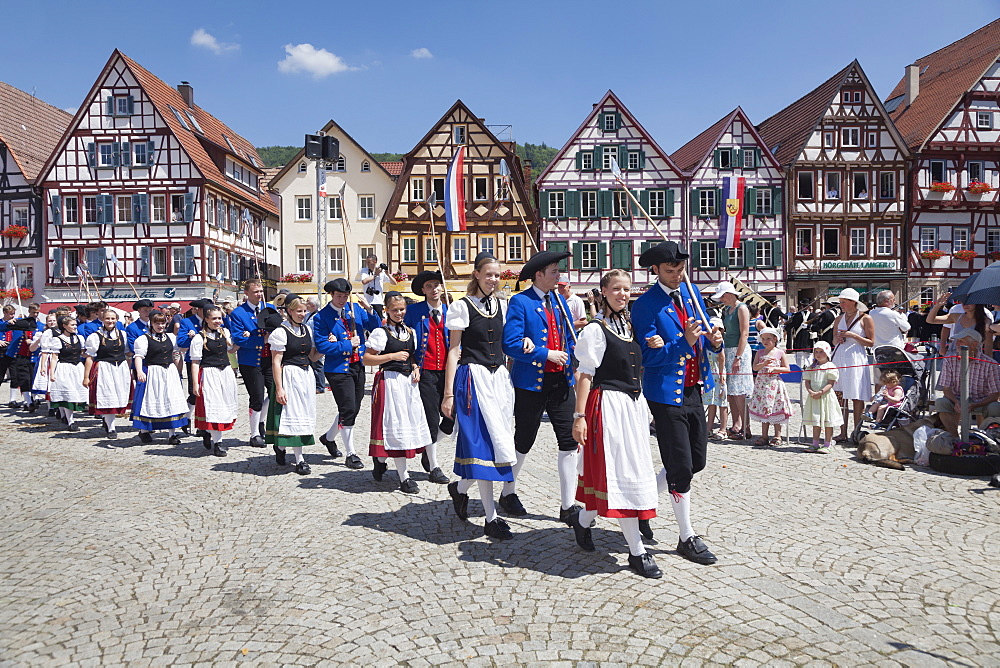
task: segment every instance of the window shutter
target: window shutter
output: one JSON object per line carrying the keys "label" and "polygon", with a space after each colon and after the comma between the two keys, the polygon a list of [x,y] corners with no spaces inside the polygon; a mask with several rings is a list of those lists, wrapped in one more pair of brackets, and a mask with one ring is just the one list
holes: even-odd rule
{"label": "window shutter", "polygon": [[61,196],[59,195],[51,195],[51,209],[52,217],[51,222],[55,225],[62,225]]}
{"label": "window shutter", "polygon": [[150,247],[145,246],[140,249],[139,272],[139,276],[146,277],[150,276]]}
{"label": "window shutter", "polygon": [[621,115],[620,111],[615,110],[615,129],[616,131],[622,127],[621,116]]}
{"label": "window shutter", "polygon": [[193,222],[194,210],[194,194],[188,192],[184,194],[184,222],[189,223]]}
{"label": "window shutter", "polygon": [[[649,191],[645,189],[638,191],[638,197],[639,203],[643,210],[648,214],[649,212]],[[634,215],[638,216],[642,214],[633,206],[634,210]]]}
{"label": "window shutter", "polygon": [[572,247],[573,267],[578,270],[581,268],[582,260],[582,244],[578,243],[574,243]]}
{"label": "window shutter", "polygon": [[628,169],[628,147],[625,145],[618,145],[618,158],[617,160],[620,168],[624,171]]}
{"label": "window shutter", "polygon": [[713,167],[719,170],[720,166],[720,157],[721,149],[716,148],[713,153]]}
{"label": "window shutter", "polygon": [[[567,252],[568,248],[568,242],[547,242],[546,249],[555,252]],[[559,261],[558,266],[560,271],[563,272],[568,271],[568,258]]]}
{"label": "window shutter", "polygon": [[610,190],[601,190],[599,193],[599,213],[601,217],[611,217],[614,211],[613,204],[613,200],[614,192]]}
{"label": "window shutter", "polygon": [[116,142],[112,146],[113,160],[113,164],[116,168],[121,165],[121,144]]}
{"label": "window shutter", "polygon": [[756,267],[756,246],[754,240],[744,240],[741,244],[743,247],[744,267],[751,268]]}
{"label": "window shutter", "polygon": [[147,165],[150,166],[155,165],[156,145],[155,141],[147,141]]}
{"label": "window shutter", "polygon": [[87,145],[88,166],[93,169],[96,168],[96,144],[92,142]]}
{"label": "window shutter", "polygon": [[126,166],[131,166],[132,162],[131,148],[131,144],[127,142],[123,142],[121,145],[120,154],[120,159],[121,165]]}
{"label": "window shutter", "polygon": [[575,156],[576,168],[578,170],[582,170],[582,152],[578,151]]}
{"label": "window shutter", "polygon": [[565,198],[566,216],[569,218],[579,218],[580,214],[580,191],[566,191]]}
{"label": "window shutter", "polygon": [[731,168],[735,169],[742,167],[742,152],[741,148],[737,147],[736,148],[728,149],[730,153]]}
{"label": "window shutter", "polygon": [[783,239],[779,238],[772,241],[772,267],[779,268],[783,266],[782,252],[783,244]]}
{"label": "window shutter", "polygon": [[722,246],[724,245],[716,241],[716,266],[720,268],[729,268],[730,250]]}
{"label": "window shutter", "polygon": [[690,250],[691,260],[689,266],[695,269],[702,268],[702,262],[701,249],[702,241],[692,241]]}
{"label": "window shutter", "polygon": [[756,204],[755,188],[745,188],[744,192],[745,212],[749,215],[757,215]]}
{"label": "window shutter", "polygon": [[104,224],[113,224],[115,219],[114,202],[114,197],[111,195],[101,195],[99,196],[103,203],[102,210],[103,215],[99,220]]}
{"label": "window shutter", "polygon": [[58,279],[63,278],[63,249],[59,248],[55,248],[53,251],[53,270],[52,274],[53,278]]}
{"label": "window shutter", "polygon": [[724,192],[722,188],[716,188],[716,217],[720,217],[725,209]]}
{"label": "window shutter", "polygon": [[134,97],[130,95],[127,99],[127,106],[129,115],[134,115]]}
{"label": "window shutter", "polygon": [[149,195],[145,193],[138,193],[133,195],[133,223],[144,224],[149,224]]}
{"label": "window shutter", "polygon": [[627,270],[632,270],[632,245],[631,241],[613,241],[611,247],[611,268],[615,268]]}
{"label": "window shutter", "polygon": [[754,162],[753,167],[758,168],[762,166],[762,154],[760,148],[754,148],[753,151]]}
{"label": "window shutter", "polygon": [[195,245],[190,245],[185,247],[185,275],[191,276],[195,274]]}
{"label": "window shutter", "polygon": [[598,268],[605,271],[608,267],[608,244],[605,242],[598,242]]}
{"label": "window shutter", "polygon": [[597,171],[601,170],[603,165],[602,158],[602,147],[599,145],[594,147],[593,152],[594,170]]}
{"label": "window shutter", "polygon": [[782,187],[774,187],[771,189],[772,197],[772,209],[775,215],[780,215],[782,212]]}
{"label": "window shutter", "polygon": [[115,110],[114,99],[111,95],[106,98],[106,115],[111,116],[115,116]]}
{"label": "window shutter", "polygon": [[690,198],[691,216],[696,217],[700,216],[700,208],[699,197],[701,189],[693,188],[690,192]]}
{"label": "window shutter", "polygon": [[103,278],[107,276],[107,261],[106,257],[107,249],[103,247],[97,249],[98,259],[98,265],[93,273],[94,278]]}
{"label": "window shutter", "polygon": [[643,170],[645,169],[645,158],[646,158],[644,150],[640,150],[639,153],[639,168]]}
{"label": "window shutter", "polygon": [[539,194],[539,204],[540,214],[542,218],[548,218],[549,214],[548,195],[548,191],[543,190]]}
{"label": "window shutter", "polygon": [[665,217],[671,217],[675,215],[675,208],[674,191],[671,187],[665,190]]}

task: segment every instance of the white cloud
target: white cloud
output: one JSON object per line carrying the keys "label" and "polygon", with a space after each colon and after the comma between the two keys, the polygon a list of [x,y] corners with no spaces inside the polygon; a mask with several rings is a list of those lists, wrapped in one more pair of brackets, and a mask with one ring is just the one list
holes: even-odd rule
{"label": "white cloud", "polygon": [[433,54],[425,47],[421,47],[411,51],[410,56],[416,59],[428,59],[433,58]]}
{"label": "white cloud", "polygon": [[284,47],[287,56],[278,63],[278,70],[284,73],[307,73],[318,79],[341,72],[358,70],[358,68],[349,66],[339,57],[325,49],[319,49],[308,43],[294,45],[288,43]]}
{"label": "white cloud", "polygon": [[193,33],[190,39],[192,45],[207,49],[217,55],[237,50],[241,47],[237,44],[220,42],[212,35],[207,32],[202,28],[198,28]]}

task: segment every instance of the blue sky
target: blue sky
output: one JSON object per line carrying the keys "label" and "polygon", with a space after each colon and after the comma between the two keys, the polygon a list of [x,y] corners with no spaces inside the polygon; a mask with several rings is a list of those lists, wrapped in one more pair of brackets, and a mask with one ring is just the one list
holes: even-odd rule
{"label": "blue sky", "polygon": [[171,85],[187,79],[195,88],[196,102],[257,145],[300,144],[304,133],[314,131],[332,117],[371,152],[407,152],[458,97],[491,125],[512,125],[515,141],[561,146],[607,89],[613,90],[669,153],[740,104],[756,123],[804,94],[857,57],[883,99],[909,63],[1000,17],[1000,0],[907,1],[845,0],[835,3],[728,0],[686,3],[616,0],[478,2],[474,0],[417,2],[229,2],[178,0],[167,2],[33,2],[3,3],[4,39],[0,41],[0,79],[61,108],[77,108],[114,48],[119,48]]}

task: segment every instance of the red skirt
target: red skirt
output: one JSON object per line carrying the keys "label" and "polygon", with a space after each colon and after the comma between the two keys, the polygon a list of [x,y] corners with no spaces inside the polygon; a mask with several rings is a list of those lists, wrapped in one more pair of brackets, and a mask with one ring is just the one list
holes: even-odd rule
{"label": "red skirt", "polygon": [[108,415],[125,416],[131,411],[132,403],[131,398],[134,393],[134,378],[132,379],[129,394],[129,401],[125,407],[97,408],[97,396],[98,384],[97,382],[99,363],[95,361],[92,365],[89,377],[90,382],[88,389],[88,413],[95,416]]}
{"label": "red skirt", "polygon": [[385,381],[383,373],[380,369],[374,376],[372,388],[370,437],[369,448],[369,456],[383,458],[413,458],[419,453],[425,452],[423,448],[404,450],[388,450],[384,448],[383,425],[386,392],[384,387]]}
{"label": "red skirt", "polygon": [[200,369],[198,382],[202,390],[196,400],[194,419],[194,425],[197,430],[214,431],[227,431],[233,429],[235,422],[222,423],[210,422],[206,420],[205,397],[204,387],[201,376],[205,370]]}
{"label": "red skirt", "polygon": [[653,519],[656,515],[656,509],[641,510],[608,508],[608,501],[604,433],[604,428],[601,409],[603,392],[601,388],[593,388],[589,394],[586,406],[587,426],[587,444],[582,447],[583,473],[579,478],[576,500],[582,503],[587,510],[597,510],[600,516],[613,519],[624,518]]}

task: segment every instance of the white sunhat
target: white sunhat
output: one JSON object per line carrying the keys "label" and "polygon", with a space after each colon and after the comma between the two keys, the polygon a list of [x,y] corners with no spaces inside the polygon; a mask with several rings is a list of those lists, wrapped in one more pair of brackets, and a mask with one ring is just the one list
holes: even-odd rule
{"label": "white sunhat", "polygon": [[868,310],[867,306],[862,302],[858,291],[852,288],[846,288],[841,291],[837,298],[853,301],[857,304],[858,310],[863,312]]}
{"label": "white sunhat", "polygon": [[732,294],[738,297],[739,293],[731,281],[721,281],[718,285],[715,292],[711,297],[713,301],[720,301],[721,297],[726,294]]}

